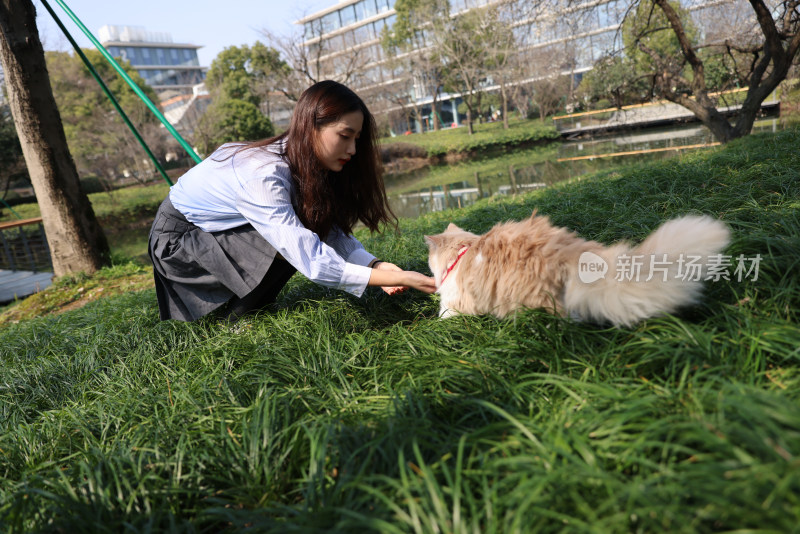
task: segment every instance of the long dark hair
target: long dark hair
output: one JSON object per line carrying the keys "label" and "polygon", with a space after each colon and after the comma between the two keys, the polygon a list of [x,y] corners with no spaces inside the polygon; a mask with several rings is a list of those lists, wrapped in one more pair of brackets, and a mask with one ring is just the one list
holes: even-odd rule
{"label": "long dark hair", "polygon": [[[360,97],[347,87],[335,81],[326,80],[314,84],[302,93],[293,112],[288,130],[278,136],[242,145],[239,150],[257,149],[285,140],[281,155],[288,164],[296,187],[295,210],[303,225],[324,239],[335,225],[348,235],[359,220],[374,233],[382,223],[397,227],[397,218],[389,207],[382,179],[382,167],[378,152],[375,120]],[[360,110],[364,117],[361,135],[356,141],[356,153],[341,171],[333,172],[323,167],[317,155],[316,149],[318,132],[325,126],[339,120],[344,114]]]}

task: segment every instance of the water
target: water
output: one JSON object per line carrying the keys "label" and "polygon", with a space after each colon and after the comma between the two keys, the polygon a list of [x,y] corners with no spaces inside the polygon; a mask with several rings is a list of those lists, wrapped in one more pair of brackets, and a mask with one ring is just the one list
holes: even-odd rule
{"label": "water", "polygon": [[[428,212],[469,206],[481,198],[504,195],[512,195],[542,188],[595,171],[613,168],[628,164],[659,160],[693,149],[673,150],[677,147],[708,145],[716,141],[706,127],[696,124],[688,124],[607,135],[598,138],[556,142],[547,146],[506,152],[500,151],[466,162],[441,165],[397,177],[387,176],[386,183],[391,208],[400,217],[414,218]],[[771,118],[755,122],[753,133],[778,130],[782,127],[779,119]]]}

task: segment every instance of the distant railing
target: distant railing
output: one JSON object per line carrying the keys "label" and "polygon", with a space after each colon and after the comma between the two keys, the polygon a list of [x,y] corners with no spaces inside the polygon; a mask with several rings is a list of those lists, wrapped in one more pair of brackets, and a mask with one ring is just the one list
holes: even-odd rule
{"label": "distant railing", "polygon": [[[693,116],[691,112],[681,106],[664,100],[625,106],[618,108],[609,108],[554,117],[554,124],[559,132],[568,132],[597,129],[641,122],[649,122],[659,118],[668,119],[680,115]],[[748,88],[740,88],[721,92],[709,93],[710,98],[719,98],[724,107],[719,110],[738,109],[747,96]],[[778,91],[775,91],[762,103],[762,107],[768,107],[779,103]]]}
{"label": "distant railing", "polygon": [[21,270],[37,272],[48,272],[52,270],[52,261],[43,226],[41,217],[29,219],[0,223],[0,242],[2,246],[2,254],[0,254],[0,270]]}

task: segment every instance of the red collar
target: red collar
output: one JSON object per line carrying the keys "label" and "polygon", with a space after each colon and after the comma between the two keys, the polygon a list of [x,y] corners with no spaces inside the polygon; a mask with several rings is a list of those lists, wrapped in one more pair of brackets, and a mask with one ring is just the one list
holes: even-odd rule
{"label": "red collar", "polygon": [[459,250],[457,258],[448,266],[444,275],[440,283],[440,287],[442,285],[447,277],[450,273],[455,267],[459,260],[462,258],[469,248],[469,246],[464,246]]}

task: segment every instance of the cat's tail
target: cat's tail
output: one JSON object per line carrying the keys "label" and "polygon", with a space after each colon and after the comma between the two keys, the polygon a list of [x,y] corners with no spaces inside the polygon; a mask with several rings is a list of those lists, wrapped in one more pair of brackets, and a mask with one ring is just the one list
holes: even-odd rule
{"label": "cat's tail", "polygon": [[624,243],[605,248],[595,243],[578,258],[566,284],[564,297],[565,311],[574,318],[596,322],[609,322],[618,326],[629,326],[647,318],[674,312],[681,307],[697,302],[705,280],[719,280],[730,265],[730,258],[720,254],[730,242],[730,231],[724,223],[707,216],[685,216],[665,222],[636,248]]}

